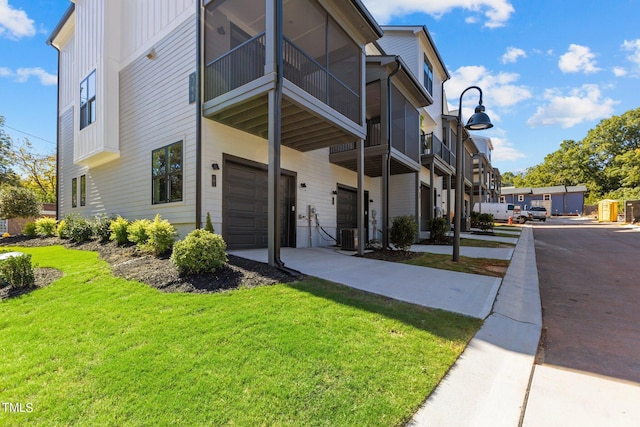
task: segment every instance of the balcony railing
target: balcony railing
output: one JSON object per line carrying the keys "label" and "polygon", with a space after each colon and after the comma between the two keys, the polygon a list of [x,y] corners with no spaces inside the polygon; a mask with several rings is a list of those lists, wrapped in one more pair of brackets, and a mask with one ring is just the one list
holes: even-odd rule
{"label": "balcony railing", "polygon": [[[379,121],[375,121],[367,120],[367,136],[365,140],[364,147],[368,147],[377,146],[381,145],[382,140],[381,129],[381,124]],[[350,151],[356,149],[356,142],[347,143],[333,146],[330,147],[330,152],[331,154]]]}
{"label": "balcony railing", "polygon": [[336,77],[325,67],[309,56],[289,39],[284,38],[283,50],[284,66],[284,77],[308,93],[358,124],[361,123],[360,113],[361,109],[359,94],[352,90]]}
{"label": "balcony railing", "polygon": [[454,153],[452,153],[450,149],[431,132],[427,134],[422,134],[423,152],[425,154],[432,154],[436,155],[442,159],[443,161],[452,166],[455,167],[456,157]]}
{"label": "balcony railing", "polygon": [[224,94],[252,81],[264,75],[265,59],[265,33],[261,33],[241,44],[215,60],[206,66],[205,73],[205,102]]}
{"label": "balcony railing", "polygon": [[[336,77],[326,68],[309,56],[286,37],[283,43],[284,77],[311,95],[334,109],[356,123],[361,123],[361,106],[360,95],[351,89]],[[231,50],[206,66],[205,75],[205,102],[231,91],[264,75],[266,34],[261,33]]]}

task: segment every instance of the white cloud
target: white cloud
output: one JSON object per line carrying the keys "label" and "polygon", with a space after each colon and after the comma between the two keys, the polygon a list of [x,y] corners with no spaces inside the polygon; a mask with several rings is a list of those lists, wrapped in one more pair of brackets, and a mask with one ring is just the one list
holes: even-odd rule
{"label": "white cloud", "polygon": [[9,5],[8,0],[0,0],[0,36],[4,36],[8,38],[16,40],[25,37],[32,37],[36,32],[34,25],[34,21],[27,16],[26,12],[20,9],[16,9]]}
{"label": "white cloud", "polygon": [[[483,13],[486,19],[484,26],[491,28],[501,27],[505,25],[511,15],[515,10],[509,0],[432,0],[428,1],[422,0],[397,0],[393,1],[385,0],[363,0],[363,2],[377,20],[382,23],[389,22],[392,17],[399,17],[409,15],[415,13],[424,13],[438,18],[456,8],[462,8],[477,13]],[[472,17],[465,20],[470,23],[476,22],[478,18]]]}
{"label": "white cloud", "polygon": [[528,119],[527,124],[533,127],[559,125],[564,128],[569,128],[582,122],[596,120],[608,117],[612,115],[614,110],[613,106],[619,102],[608,98],[602,99],[600,88],[596,85],[590,84],[586,84],[578,88],[572,89],[568,94],[564,95],[559,90],[551,89],[546,91],[544,97],[548,102],[546,105],[539,107],[534,115]]}
{"label": "white cloud", "polygon": [[[520,76],[516,73],[503,73],[493,74],[483,66],[463,66],[451,73],[451,79],[445,83],[449,102],[452,103],[449,110],[458,110],[459,98],[463,91],[470,86],[479,86],[483,93],[483,104],[487,109],[506,108],[510,107],[532,97],[530,90],[525,86],[515,84]],[[468,91],[463,98],[463,114],[466,118],[471,114],[478,102],[479,91]],[[494,122],[499,121],[499,115],[493,110],[487,112]]]}
{"label": "white cloud", "polygon": [[596,55],[588,47],[575,44],[570,44],[568,52],[560,56],[558,66],[563,73],[574,73],[583,72],[587,74],[600,71],[600,68],[597,67],[595,59]]}
{"label": "white cloud", "polygon": [[492,162],[507,161],[511,161],[526,157],[525,154],[519,151],[514,147],[512,143],[505,138],[499,137],[491,137],[491,141],[494,148],[492,152]]}
{"label": "white cloud", "polygon": [[625,68],[621,67],[613,67],[612,71],[616,77],[623,77],[627,75],[628,73],[628,72]]}
{"label": "white cloud", "polygon": [[626,58],[634,64],[635,72],[634,74],[636,75],[640,74],[640,39],[636,39],[629,41],[625,40],[621,47],[623,51],[631,52]]}
{"label": "white cloud", "polygon": [[528,57],[525,51],[519,48],[513,47],[508,47],[506,51],[501,58],[501,62],[504,64],[509,63],[513,63],[517,62],[520,57],[524,58]]}
{"label": "white cloud", "polygon": [[49,74],[43,69],[39,67],[25,68],[18,68],[15,72],[8,68],[4,67],[0,67],[0,77],[13,78],[16,82],[23,83],[29,80],[30,77],[35,77],[39,79],[41,84],[45,86],[58,84],[56,75]]}

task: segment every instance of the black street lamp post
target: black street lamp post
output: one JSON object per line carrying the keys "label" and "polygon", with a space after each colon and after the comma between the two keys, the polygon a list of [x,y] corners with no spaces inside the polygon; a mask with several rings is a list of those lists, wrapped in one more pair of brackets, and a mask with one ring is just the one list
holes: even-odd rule
{"label": "black street lamp post", "polygon": [[457,139],[456,162],[456,182],[454,216],[453,262],[459,262],[461,218],[464,201],[463,191],[464,187],[464,151],[462,133],[462,99],[464,94],[471,89],[477,89],[480,94],[478,106],[475,108],[475,112],[469,119],[464,128],[468,130],[482,130],[491,128],[493,126],[482,104],[482,90],[477,86],[470,86],[461,93],[459,100],[459,105],[457,121]]}

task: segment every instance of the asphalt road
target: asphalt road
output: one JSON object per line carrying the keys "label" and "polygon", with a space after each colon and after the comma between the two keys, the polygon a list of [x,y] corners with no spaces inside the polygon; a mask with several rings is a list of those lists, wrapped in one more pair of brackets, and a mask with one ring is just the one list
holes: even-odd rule
{"label": "asphalt road", "polygon": [[548,365],[640,384],[640,228],[625,227],[615,224],[584,220],[553,218],[544,223],[534,223],[535,247],[543,312],[543,348],[537,360],[544,366]]}

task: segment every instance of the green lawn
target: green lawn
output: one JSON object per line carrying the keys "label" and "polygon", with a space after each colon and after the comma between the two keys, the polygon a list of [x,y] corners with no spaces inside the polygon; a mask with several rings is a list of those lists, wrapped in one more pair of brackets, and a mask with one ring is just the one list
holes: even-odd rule
{"label": "green lawn", "polygon": [[446,372],[480,326],[480,321],[441,311],[430,310],[379,297],[317,279],[216,294],[165,294],[139,283],[112,277],[106,264],[93,252],[76,251],[58,247],[14,248],[31,254],[40,267],[57,267],[66,275],[46,288],[0,303],[0,402],[30,404],[32,412],[14,413],[0,410],[0,425],[84,425],[88,426],[171,425],[270,425],[391,426],[404,424]]}
{"label": "green lawn", "polygon": [[443,254],[425,253],[417,257],[402,261],[407,264],[426,267],[443,269],[472,274],[477,274],[486,275],[494,277],[504,277],[511,261],[486,258],[478,258],[459,256],[459,262],[452,262],[452,256],[448,254]]}

